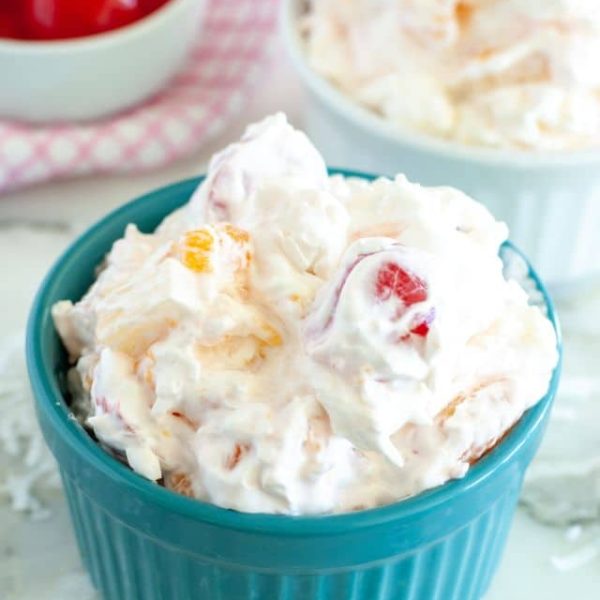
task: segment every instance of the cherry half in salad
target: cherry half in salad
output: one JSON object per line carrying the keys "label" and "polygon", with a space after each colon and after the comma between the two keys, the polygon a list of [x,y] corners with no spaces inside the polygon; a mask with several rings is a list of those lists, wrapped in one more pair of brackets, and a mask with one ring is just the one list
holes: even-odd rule
{"label": "cherry half in salad", "polygon": [[58,40],[84,37],[120,28],[143,18],[171,0],[0,0],[0,38],[7,38],[29,40]]}

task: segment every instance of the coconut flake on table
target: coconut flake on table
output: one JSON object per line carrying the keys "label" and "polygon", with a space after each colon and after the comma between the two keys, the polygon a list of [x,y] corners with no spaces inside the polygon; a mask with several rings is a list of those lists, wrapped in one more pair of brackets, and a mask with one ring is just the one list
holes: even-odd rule
{"label": "coconut flake on table", "polygon": [[580,521],[590,521],[600,518],[600,378],[594,373],[595,357],[599,356],[600,341],[585,341],[573,335],[567,330],[565,334],[565,376],[560,387],[549,426],[540,449],[527,474],[521,500],[523,504],[535,518],[549,524],[563,525]]}
{"label": "coconut flake on table", "polygon": [[58,473],[54,460],[45,444],[34,413],[34,403],[30,389],[24,361],[24,335],[20,333],[6,338],[0,343],[0,457],[5,464],[0,472],[0,498],[6,497],[14,510],[28,512],[33,518],[44,518],[49,514],[44,506],[43,497],[46,493],[60,489]]}
{"label": "coconut flake on table", "polygon": [[560,303],[558,312],[563,325],[565,370],[556,400],[548,430],[537,456],[527,474],[521,500],[523,504],[534,517],[548,524],[557,525],[598,520],[600,516],[600,377],[597,366],[600,355],[600,332],[597,324],[600,320],[600,285],[580,295],[574,300]]}
{"label": "coconut flake on table", "polygon": [[577,545],[574,549],[550,556],[550,562],[557,571],[566,572],[581,568],[600,557],[600,527],[596,525],[584,527],[578,525],[568,528],[565,533],[565,538],[568,543]]}

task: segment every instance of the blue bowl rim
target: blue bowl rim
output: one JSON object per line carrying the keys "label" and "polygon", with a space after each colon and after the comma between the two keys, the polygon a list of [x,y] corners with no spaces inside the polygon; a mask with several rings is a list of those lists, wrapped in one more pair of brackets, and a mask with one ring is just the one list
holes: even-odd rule
{"label": "blue bowl rim", "polygon": [[[26,361],[35,401],[55,430],[67,444],[92,466],[117,484],[128,487],[145,501],[185,517],[240,531],[260,532],[291,536],[336,534],[385,524],[394,521],[413,518],[472,490],[494,475],[496,471],[509,463],[527,442],[529,434],[543,424],[557,390],[562,363],[562,346],[560,326],[552,300],[545,286],[522,252],[510,242],[505,242],[505,247],[512,249],[526,261],[530,275],[543,297],[547,311],[556,333],[559,358],[546,393],[538,403],[528,410],[500,443],[468,470],[463,478],[449,481],[440,486],[384,506],[348,513],[329,515],[298,516],[260,513],[246,513],[224,508],[199,500],[185,497],[145,479],[107,453],[71,416],[50,366],[44,359],[41,342],[42,320],[48,305],[47,298],[65,262],[83,246],[90,242],[111,222],[140,207],[154,196],[176,193],[182,189],[192,188],[202,181],[202,176],[173,183],[151,191],[113,210],[86,230],[72,242],[56,261],[44,279],[35,297],[28,320],[26,338]],[[379,176],[354,170],[329,168],[330,174],[372,180]]]}

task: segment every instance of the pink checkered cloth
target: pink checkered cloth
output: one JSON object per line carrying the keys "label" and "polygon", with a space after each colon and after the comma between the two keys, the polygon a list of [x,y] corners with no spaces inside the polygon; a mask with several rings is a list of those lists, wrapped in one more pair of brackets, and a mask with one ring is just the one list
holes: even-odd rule
{"label": "pink checkered cloth", "polygon": [[223,129],[229,120],[239,112],[257,80],[265,60],[271,35],[275,28],[278,0],[209,0],[201,36],[186,65],[166,89],[146,103],[109,119],[94,123],[39,126],[0,120],[0,192],[51,179],[98,172],[137,172],[162,166],[193,152]]}

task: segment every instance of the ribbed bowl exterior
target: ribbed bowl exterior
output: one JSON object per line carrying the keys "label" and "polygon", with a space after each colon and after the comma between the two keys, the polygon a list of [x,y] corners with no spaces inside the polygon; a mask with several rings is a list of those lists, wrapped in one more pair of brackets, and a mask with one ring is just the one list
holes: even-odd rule
{"label": "ribbed bowl exterior", "polygon": [[[465,477],[386,507],[342,515],[307,517],[239,513],[180,496],[140,477],[100,447],[69,412],[64,393],[67,357],[53,325],[50,308],[58,299],[79,299],[94,279],[94,271],[114,241],[122,236],[126,223],[135,222],[142,231],[152,231],[163,217],[186,202],[198,184],[197,178],[163,188],[125,205],[92,227],[70,246],[45,279],[32,308],[27,331],[27,361],[39,424],[59,466],[82,559],[104,600],[473,600],[480,599],[498,565],[526,469],[540,442],[558,383],[560,365],[556,368],[547,394],[525,414],[500,444],[468,470]],[[559,332],[552,304],[537,276],[531,272],[547,302],[548,315]],[[374,177],[352,172],[338,172],[345,176]]]}
{"label": "ribbed bowl exterior", "polygon": [[600,253],[597,249],[597,240],[600,229],[600,152],[597,163],[558,165],[542,168],[528,168],[518,164],[480,162],[426,150],[410,144],[383,138],[359,126],[312,93],[306,109],[306,128],[309,136],[329,163],[342,167],[376,172],[391,176],[403,172],[410,180],[426,185],[446,185],[458,188],[486,205],[496,218],[507,223],[512,240],[524,251],[544,280],[554,283],[580,282],[586,279],[600,280]]}
{"label": "ribbed bowl exterior", "polygon": [[63,484],[82,558],[94,584],[106,600],[475,600],[481,598],[495,572],[510,526],[520,486],[518,481],[497,498],[494,503],[465,526],[424,548],[420,547],[376,564],[352,569],[296,571],[262,570],[245,569],[207,560],[200,556],[193,556],[145,535],[106,512],[80,489],[74,480],[63,474]]}
{"label": "ribbed bowl exterior", "polygon": [[364,568],[344,569],[321,572],[315,570],[303,572],[259,571],[210,562],[199,556],[192,556],[155,539],[151,539],[106,512],[82,491],[72,479],[63,475],[63,482],[82,558],[95,585],[107,600],[248,600],[475,600],[481,598],[496,568],[510,525],[520,485],[515,485],[466,526],[425,548],[421,548]]}

